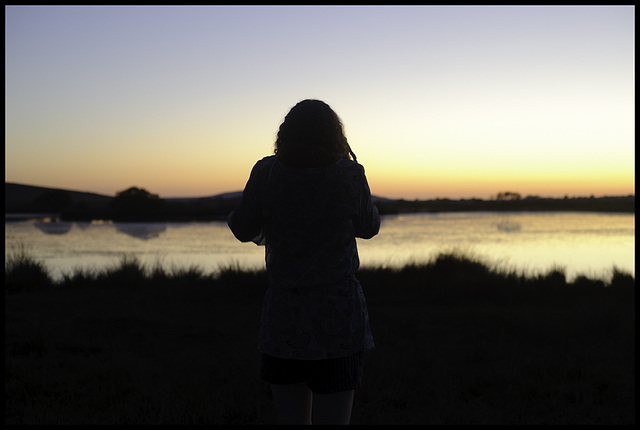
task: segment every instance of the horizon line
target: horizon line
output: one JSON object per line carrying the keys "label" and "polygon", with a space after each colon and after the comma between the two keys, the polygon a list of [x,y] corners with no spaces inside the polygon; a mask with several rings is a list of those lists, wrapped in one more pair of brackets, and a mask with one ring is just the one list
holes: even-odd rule
{"label": "horizon line", "polygon": [[[582,198],[596,198],[619,197],[635,197],[635,193],[627,194],[608,194],[596,195],[593,193],[589,195],[572,195],[566,194],[561,197],[544,196],[533,194],[524,195],[514,191],[501,191],[494,194],[493,199],[500,193],[514,193],[522,195],[522,199],[529,197],[545,199]],[[463,197],[455,198],[438,196],[431,198],[411,198],[401,197],[393,198],[372,194],[372,198],[376,199],[391,200],[421,201],[436,200],[492,200],[492,198],[487,199],[479,197]],[[104,194],[99,192],[65,188],[50,186],[36,185],[5,181],[5,185],[11,184],[15,185],[71,192],[92,194],[112,198],[118,193],[112,195]],[[185,196],[163,197],[158,194],[158,197],[164,200],[193,199],[211,198],[234,194],[241,194],[243,190],[231,191],[202,196]],[[130,187],[146,188],[133,185]]]}

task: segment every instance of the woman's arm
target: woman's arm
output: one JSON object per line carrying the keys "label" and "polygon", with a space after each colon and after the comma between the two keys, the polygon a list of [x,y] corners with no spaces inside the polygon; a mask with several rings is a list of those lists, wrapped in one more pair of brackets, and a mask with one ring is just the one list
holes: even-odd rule
{"label": "woman's arm", "polygon": [[260,201],[260,184],[261,180],[260,175],[261,167],[259,162],[253,167],[248,181],[243,191],[241,199],[236,208],[231,212],[227,218],[228,225],[236,238],[242,242],[254,241],[257,245],[264,244],[262,230],[263,232],[264,221]]}

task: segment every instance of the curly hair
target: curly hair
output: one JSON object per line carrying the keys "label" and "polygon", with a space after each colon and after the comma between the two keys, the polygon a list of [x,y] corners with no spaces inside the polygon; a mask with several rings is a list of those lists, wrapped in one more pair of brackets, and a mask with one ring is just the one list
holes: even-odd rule
{"label": "curly hair", "polygon": [[331,164],[342,158],[358,161],[344,134],[342,122],[336,113],[325,103],[319,100],[306,99],[300,102],[291,109],[280,126],[277,135],[274,152],[285,165],[296,167],[316,167]]}

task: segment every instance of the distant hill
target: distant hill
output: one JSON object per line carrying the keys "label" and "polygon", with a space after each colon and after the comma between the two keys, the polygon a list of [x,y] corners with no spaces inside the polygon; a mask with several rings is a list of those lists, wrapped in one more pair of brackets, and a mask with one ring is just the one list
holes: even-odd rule
{"label": "distant hill", "polygon": [[[34,210],[33,203],[46,192],[63,192],[68,194],[74,204],[83,202],[92,206],[106,206],[116,196],[111,196],[95,193],[47,187],[10,183],[5,183],[5,213],[29,211]],[[237,191],[202,197],[172,198],[162,198],[168,202],[177,202],[188,203],[197,201],[219,199],[238,199],[241,195],[243,191]]]}
{"label": "distant hill", "polygon": [[231,192],[225,193],[204,197],[191,197],[169,198],[165,198],[166,201],[171,202],[182,202],[187,203],[192,202],[197,200],[220,199],[238,199],[242,196],[242,191],[238,191],[236,192]]}
{"label": "distant hill", "polygon": [[54,188],[26,185],[11,183],[5,183],[5,213],[20,212],[29,212],[37,209],[34,205],[35,201],[46,193],[63,192],[69,196],[73,204],[77,204],[84,203],[90,206],[98,207],[99,206],[106,206],[113,197],[94,193],[77,191]]}
{"label": "distant hill", "polygon": [[49,217],[54,216],[69,220],[80,220],[103,219],[136,221],[181,220],[202,220],[225,219],[227,214],[234,208],[241,196],[242,192],[231,192],[202,197],[184,198],[160,198],[162,205],[153,211],[153,215],[139,213],[132,217],[130,213],[126,218],[109,206],[116,196],[111,196],[95,193],[64,189],[12,183],[5,182],[5,220],[16,220],[44,216]]}

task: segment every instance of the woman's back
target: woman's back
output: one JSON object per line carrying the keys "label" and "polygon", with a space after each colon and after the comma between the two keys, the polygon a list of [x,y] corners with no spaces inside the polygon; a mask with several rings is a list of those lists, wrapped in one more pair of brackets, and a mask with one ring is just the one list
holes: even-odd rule
{"label": "woman's back", "polygon": [[260,182],[262,186],[262,200],[261,205],[264,218],[264,233],[266,249],[266,262],[272,284],[278,288],[301,288],[330,283],[355,275],[359,265],[355,236],[369,238],[377,233],[380,223],[376,208],[371,204],[370,194],[362,166],[352,161],[344,159],[330,165],[314,168],[290,168],[280,162],[275,155],[260,161],[265,164]]}

